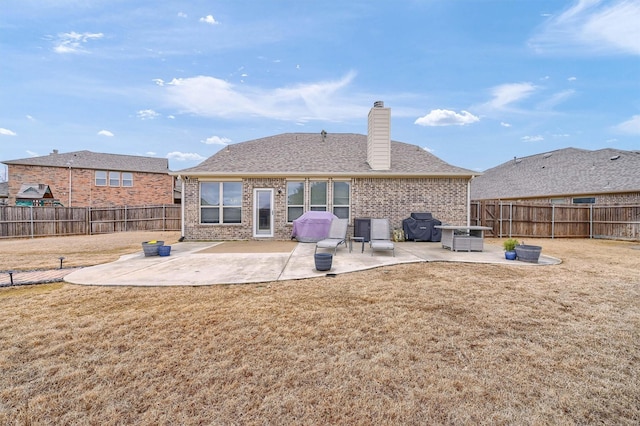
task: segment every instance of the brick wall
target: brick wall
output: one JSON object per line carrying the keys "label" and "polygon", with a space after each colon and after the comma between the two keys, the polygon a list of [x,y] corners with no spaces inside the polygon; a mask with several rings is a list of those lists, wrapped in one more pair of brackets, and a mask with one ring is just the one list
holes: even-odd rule
{"label": "brick wall", "polygon": [[9,206],[15,204],[15,197],[23,183],[41,183],[49,186],[55,199],[59,200],[66,207],[105,207],[131,205],[173,204],[173,177],[166,174],[133,172],[133,187],[119,187],[95,186],[95,170],[85,169],[16,165],[8,165]]}
{"label": "brick wall", "polygon": [[[351,226],[354,219],[362,217],[389,218],[392,228],[401,228],[403,219],[408,218],[411,212],[431,212],[434,217],[445,223],[461,225],[466,224],[467,212],[467,179],[441,178],[415,179],[358,179],[351,179]],[[253,192],[255,188],[274,188],[274,240],[289,240],[293,226],[286,223],[286,178],[265,178],[263,179],[243,179],[242,224],[200,224],[199,199],[199,179],[186,179],[184,195],[185,221],[185,237],[189,240],[253,240]],[[328,185],[330,199],[332,185]]]}

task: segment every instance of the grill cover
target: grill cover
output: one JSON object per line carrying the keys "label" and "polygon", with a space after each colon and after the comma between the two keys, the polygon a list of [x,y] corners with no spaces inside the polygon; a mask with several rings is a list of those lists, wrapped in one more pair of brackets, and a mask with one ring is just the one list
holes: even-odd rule
{"label": "grill cover", "polygon": [[293,221],[293,226],[291,238],[295,238],[298,242],[316,242],[321,240],[327,238],[332,220],[337,217],[330,212],[322,211],[308,211],[297,219]]}
{"label": "grill cover", "polygon": [[424,213],[411,213],[410,217],[403,220],[403,229],[406,240],[439,242],[442,234],[440,229],[435,228],[436,224],[441,226],[442,222],[432,217],[431,213],[426,212]]}

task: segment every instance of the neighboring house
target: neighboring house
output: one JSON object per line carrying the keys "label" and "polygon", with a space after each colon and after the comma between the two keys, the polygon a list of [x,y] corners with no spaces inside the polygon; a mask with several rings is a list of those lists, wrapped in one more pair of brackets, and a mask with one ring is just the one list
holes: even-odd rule
{"label": "neighboring house", "polygon": [[14,205],[23,184],[37,183],[48,186],[53,197],[66,207],[105,207],[131,205],[173,204],[174,200],[174,177],[169,174],[168,159],[158,158],[100,153],[88,151],[61,153],[55,149],[50,155],[2,162],[8,166],[8,205]]}
{"label": "neighboring house", "polygon": [[48,185],[35,183],[37,184],[23,184],[16,196],[16,205],[23,206],[61,206],[59,200],[54,198],[53,194]]}
{"label": "neighboring house", "polygon": [[306,211],[330,211],[340,218],[348,218],[352,228],[357,218],[389,218],[392,228],[401,228],[403,220],[413,212],[430,212],[444,223],[466,224],[468,220],[468,192],[470,179],[478,173],[448,164],[418,146],[390,140],[390,110],[377,101],[369,114],[368,135],[321,133],[287,133],[230,145],[195,167],[171,173],[179,177],[183,186],[183,236],[189,240],[272,238],[286,240],[291,238],[292,222]]}
{"label": "neighboring house", "polygon": [[4,205],[8,204],[8,182],[0,182],[0,205]]}
{"label": "neighboring house", "polygon": [[568,148],[520,158],[516,158],[486,171],[480,176],[473,179],[471,185],[471,197],[473,201],[491,200],[514,201],[524,201],[534,203],[616,205],[623,204],[640,204],[640,151],[627,151],[614,149],[588,150],[572,148]]}

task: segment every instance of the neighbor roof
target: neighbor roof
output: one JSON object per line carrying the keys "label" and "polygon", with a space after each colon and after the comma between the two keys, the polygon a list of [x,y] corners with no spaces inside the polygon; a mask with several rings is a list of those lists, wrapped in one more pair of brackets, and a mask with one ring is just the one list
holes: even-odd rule
{"label": "neighbor roof", "polygon": [[391,169],[383,171],[372,170],[367,163],[367,136],[359,134],[328,133],[324,136],[320,133],[286,133],[240,143],[229,145],[197,166],[172,173],[177,175],[198,176],[266,176],[270,175],[285,176],[356,176],[360,175],[373,176],[443,176],[470,177],[479,173],[451,165],[415,145],[391,141]]}
{"label": "neighbor roof", "polygon": [[45,184],[31,183],[22,184],[20,189],[16,197],[22,199],[40,199],[45,198],[46,194],[52,195],[52,193],[49,186]]}
{"label": "neighbor roof", "polygon": [[486,171],[471,181],[471,196],[473,200],[530,198],[551,196],[586,195],[620,192],[633,192],[640,191],[640,152],[619,150],[610,148],[593,151],[573,148],[567,148],[536,155],[514,159]]}
{"label": "neighbor roof", "polygon": [[59,153],[56,151],[46,156],[34,157],[7,161],[3,161],[4,164],[12,165],[28,165],[37,166],[92,169],[97,170],[111,170],[154,173],[169,173],[168,160],[164,158],[159,158],[101,153],[96,153],[86,150],[66,153]]}
{"label": "neighbor roof", "polygon": [[7,198],[8,196],[8,182],[0,182],[0,198]]}

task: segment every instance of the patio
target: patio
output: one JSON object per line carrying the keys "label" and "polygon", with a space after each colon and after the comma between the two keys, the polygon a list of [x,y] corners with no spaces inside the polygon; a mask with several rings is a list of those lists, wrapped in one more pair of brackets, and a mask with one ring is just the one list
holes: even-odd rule
{"label": "patio", "polygon": [[494,244],[486,244],[483,252],[454,252],[442,248],[441,243],[413,242],[396,243],[395,256],[390,253],[376,252],[373,256],[366,244],[362,253],[358,244],[354,244],[353,251],[349,252],[348,247],[342,246],[333,258],[331,271],[315,271],[314,260],[315,243],[298,243],[281,251],[265,250],[256,253],[255,246],[265,242],[247,242],[247,251],[239,252],[236,243],[232,252],[224,252],[224,242],[185,242],[172,245],[171,255],[146,257],[140,252],[120,257],[118,261],[80,269],[66,276],[65,282],[84,285],[143,286],[192,286],[222,284],[256,283],[308,278],[359,271],[393,264],[428,262],[448,262],[506,264],[516,267],[531,267],[558,264],[561,260],[544,255],[544,248],[538,264],[505,260],[502,248]]}

